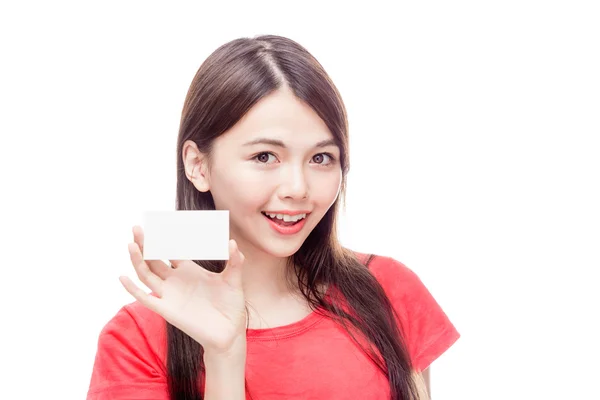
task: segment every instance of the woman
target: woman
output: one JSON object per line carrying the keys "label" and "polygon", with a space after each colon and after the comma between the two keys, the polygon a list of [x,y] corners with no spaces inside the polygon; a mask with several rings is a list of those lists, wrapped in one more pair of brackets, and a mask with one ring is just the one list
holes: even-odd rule
{"label": "woman", "polygon": [[230,210],[230,259],[226,262],[171,260],[171,267],[160,261],[143,261],[143,231],[134,226],[134,241],[128,248],[139,279],[153,292],[148,295],[124,276],[119,279],[136,301],[123,307],[101,331],[88,399],[260,399],[425,399],[421,376],[426,368],[459,338],[459,333],[416,275],[393,258],[356,253],[341,246],[336,235],[336,218],[349,169],[347,116],[340,94],[318,61],[298,43],[280,36],[269,35],[234,40],[221,46],[202,64],[192,82],[184,104],[177,146],[177,210]]}

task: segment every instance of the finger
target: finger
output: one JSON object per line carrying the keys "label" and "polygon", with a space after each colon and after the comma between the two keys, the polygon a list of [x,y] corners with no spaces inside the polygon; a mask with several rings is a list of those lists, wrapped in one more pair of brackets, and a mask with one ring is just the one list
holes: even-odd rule
{"label": "finger", "polygon": [[121,283],[128,292],[137,300],[142,304],[148,308],[160,314],[161,304],[160,299],[145,292],[141,289],[126,276],[120,276],[119,279]]}
{"label": "finger", "polygon": [[[145,260],[146,264],[149,266],[150,270],[160,277],[163,280],[167,278],[171,272],[171,268],[162,261],[158,260]],[[144,235],[142,227],[135,225],[132,229],[134,241],[138,246],[143,260],[144,239]]]}
{"label": "finger", "polygon": [[158,260],[145,260],[146,264],[149,266],[150,270],[163,280],[167,279],[172,273],[173,272],[171,268],[166,264],[162,261]]}
{"label": "finger", "polygon": [[130,243],[128,246],[130,254],[130,258],[132,263],[141,282],[145,284],[146,286],[160,297],[162,297],[163,281],[161,278],[152,271],[150,269],[145,261],[143,260],[141,252],[139,251],[139,247],[134,243]]}
{"label": "finger", "polygon": [[132,228],[132,230],[134,238],[134,242],[138,245],[143,256],[143,251],[144,235],[142,227],[138,225],[137,225]]}
{"label": "finger", "polygon": [[238,288],[242,288],[242,266],[244,262],[245,258],[239,249],[236,242],[233,239],[229,241],[229,259],[227,263],[225,268],[222,273],[225,280],[231,285]]}

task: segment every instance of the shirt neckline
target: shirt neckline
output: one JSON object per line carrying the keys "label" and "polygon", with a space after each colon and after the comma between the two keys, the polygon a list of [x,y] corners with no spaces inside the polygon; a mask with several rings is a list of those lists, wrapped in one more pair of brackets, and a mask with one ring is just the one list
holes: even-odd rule
{"label": "shirt neckline", "polygon": [[[246,331],[246,337],[248,341],[252,341],[277,340],[296,336],[306,331],[322,320],[325,316],[326,311],[322,308],[318,308],[303,318],[290,324],[269,328],[248,328]],[[327,289],[324,297],[327,299],[330,295],[332,289],[330,284]]]}

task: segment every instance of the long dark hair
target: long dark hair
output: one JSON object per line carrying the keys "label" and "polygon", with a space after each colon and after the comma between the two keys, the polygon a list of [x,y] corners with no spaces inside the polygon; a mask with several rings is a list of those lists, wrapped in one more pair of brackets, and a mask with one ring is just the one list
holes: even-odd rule
{"label": "long dark hair", "polygon": [[[413,368],[396,314],[382,287],[368,269],[368,261],[360,260],[354,252],[341,246],[337,238],[336,219],[341,199],[345,198],[346,177],[349,169],[348,142],[348,125],[345,107],[337,89],[319,62],[303,47],[294,41],[281,36],[264,35],[251,38],[241,38],[226,43],[213,52],[200,67],[191,84],[183,107],[177,144],[177,188],[176,209],[181,210],[214,210],[215,206],[211,193],[198,191],[186,176],[182,156],[183,144],[188,140],[194,141],[201,152],[210,155],[213,141],[237,123],[259,100],[283,86],[289,87],[297,97],[310,106],[326,124],[340,148],[340,161],[343,175],[340,195],[297,252],[289,258],[288,266],[294,270],[302,293],[314,311],[325,313],[343,326],[357,344],[356,332],[366,337],[372,346],[363,349],[389,379],[392,400],[414,400],[420,398],[412,376]],[[167,323],[168,352],[167,356],[168,382],[171,400],[199,400],[203,398],[199,384],[204,371],[202,346],[179,329]],[[225,262],[203,261],[194,260],[199,265],[216,273],[223,270]],[[336,295],[326,297],[318,288],[323,286],[335,288]]]}

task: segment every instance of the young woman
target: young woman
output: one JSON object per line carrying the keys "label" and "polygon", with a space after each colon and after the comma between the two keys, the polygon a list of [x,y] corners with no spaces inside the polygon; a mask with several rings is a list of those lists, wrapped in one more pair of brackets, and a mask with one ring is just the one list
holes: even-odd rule
{"label": "young woman", "polygon": [[134,242],[128,246],[137,277],[153,292],[148,295],[124,276],[120,281],[136,301],[123,307],[101,332],[87,399],[205,400],[228,399],[384,399],[403,400],[426,399],[421,379],[429,365],[459,338],[459,333],[418,277],[403,264],[389,257],[361,254],[342,247],[337,238],[336,221],[349,167],[347,117],[340,94],[318,61],[298,43],[284,37],[270,35],[233,40],[217,49],[201,66],[193,79],[183,108],[177,145],[177,210],[230,210],[230,258],[228,262],[172,260],[170,266],[160,261],[143,261],[143,232],[139,226],[133,228]]}

